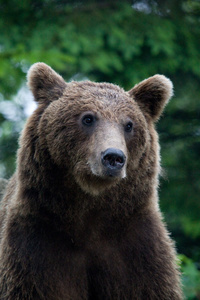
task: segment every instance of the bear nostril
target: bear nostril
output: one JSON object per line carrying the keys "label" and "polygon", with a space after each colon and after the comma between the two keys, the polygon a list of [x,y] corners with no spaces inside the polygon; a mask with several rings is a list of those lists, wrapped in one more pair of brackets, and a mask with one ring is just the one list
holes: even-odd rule
{"label": "bear nostril", "polygon": [[123,159],[121,157],[117,157],[116,160],[116,162],[121,163],[123,163]]}
{"label": "bear nostril", "polygon": [[104,152],[102,154],[102,164],[108,168],[116,169],[120,169],[124,166],[126,158],[124,154],[121,150],[113,148],[109,148]]}

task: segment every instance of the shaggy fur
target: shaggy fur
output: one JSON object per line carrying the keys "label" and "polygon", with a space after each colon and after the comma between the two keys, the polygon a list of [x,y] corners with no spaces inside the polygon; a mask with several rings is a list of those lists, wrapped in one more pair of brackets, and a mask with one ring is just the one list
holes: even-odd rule
{"label": "shaggy fur", "polygon": [[[17,169],[9,184],[1,207],[0,260],[0,300],[7,300],[118,300],[154,300],[182,300],[174,246],[163,223],[161,214],[159,210],[157,194],[159,167],[159,148],[157,134],[153,126],[172,94],[172,85],[169,79],[161,75],[156,75],[142,82],[127,92],[115,85],[107,83],[79,82],[65,83],[63,79],[49,67],[41,62],[32,66],[28,74],[28,83],[38,104],[38,108],[28,120],[21,136],[17,159]],[[117,162],[121,167],[115,172],[102,165],[102,156],[105,150],[114,148],[123,152],[125,160],[123,167],[120,158]],[[93,122],[88,125],[88,115]]]}

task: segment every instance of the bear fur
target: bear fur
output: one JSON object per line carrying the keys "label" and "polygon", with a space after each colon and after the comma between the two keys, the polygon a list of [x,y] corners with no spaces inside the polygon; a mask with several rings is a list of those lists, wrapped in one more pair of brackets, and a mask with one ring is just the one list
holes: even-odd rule
{"label": "bear fur", "polygon": [[171,81],[162,75],[156,75],[143,81],[127,92],[115,85],[108,83],[96,83],[88,81],[67,83],[57,73],[44,63],[36,63],[28,71],[28,84],[38,104],[37,108],[27,122],[21,136],[17,159],[17,169],[10,181],[0,211],[0,300],[7,300],[127,300],[131,299],[145,300],[149,299],[168,300],[182,299],[175,249],[163,222],[158,203],[158,177],[160,170],[159,145],[155,125],[173,92]]}

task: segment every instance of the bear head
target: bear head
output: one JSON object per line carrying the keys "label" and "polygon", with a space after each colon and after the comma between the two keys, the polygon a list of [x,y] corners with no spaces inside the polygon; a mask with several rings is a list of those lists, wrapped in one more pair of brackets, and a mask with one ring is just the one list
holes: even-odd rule
{"label": "bear head", "polygon": [[[123,181],[128,181],[131,176],[136,176],[142,162],[147,156],[155,168],[159,168],[159,158],[158,151],[151,143],[157,143],[153,124],[158,120],[166,104],[172,95],[172,82],[163,75],[156,75],[143,81],[127,92],[118,86],[110,83],[98,83],[87,81],[66,83],[62,77],[44,63],[35,63],[28,72],[28,84],[38,105],[35,114],[41,115],[35,122],[35,129],[34,133],[35,149],[34,158],[40,165],[44,167],[51,162],[66,172],[66,176],[72,176],[74,181],[86,192],[96,196]],[[146,170],[151,168],[150,163],[146,165]]]}

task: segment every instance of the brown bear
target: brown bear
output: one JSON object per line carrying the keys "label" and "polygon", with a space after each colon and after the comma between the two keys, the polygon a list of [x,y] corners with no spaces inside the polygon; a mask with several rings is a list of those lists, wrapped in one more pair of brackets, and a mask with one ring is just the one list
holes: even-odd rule
{"label": "brown bear", "polygon": [[16,172],[10,181],[1,207],[0,218],[1,225],[0,241],[0,300],[7,300],[128,300],[132,299],[145,300],[151,299],[166,300],[182,299],[175,249],[163,222],[158,203],[158,175],[160,171],[158,138],[154,125],[172,94],[172,82],[162,75],[156,75],[143,81],[127,92],[115,85],[108,83],[96,83],[88,81],[67,83],[54,71],[44,63],[36,63],[30,69],[28,75],[28,84],[38,104],[37,108],[27,122],[20,139]]}

